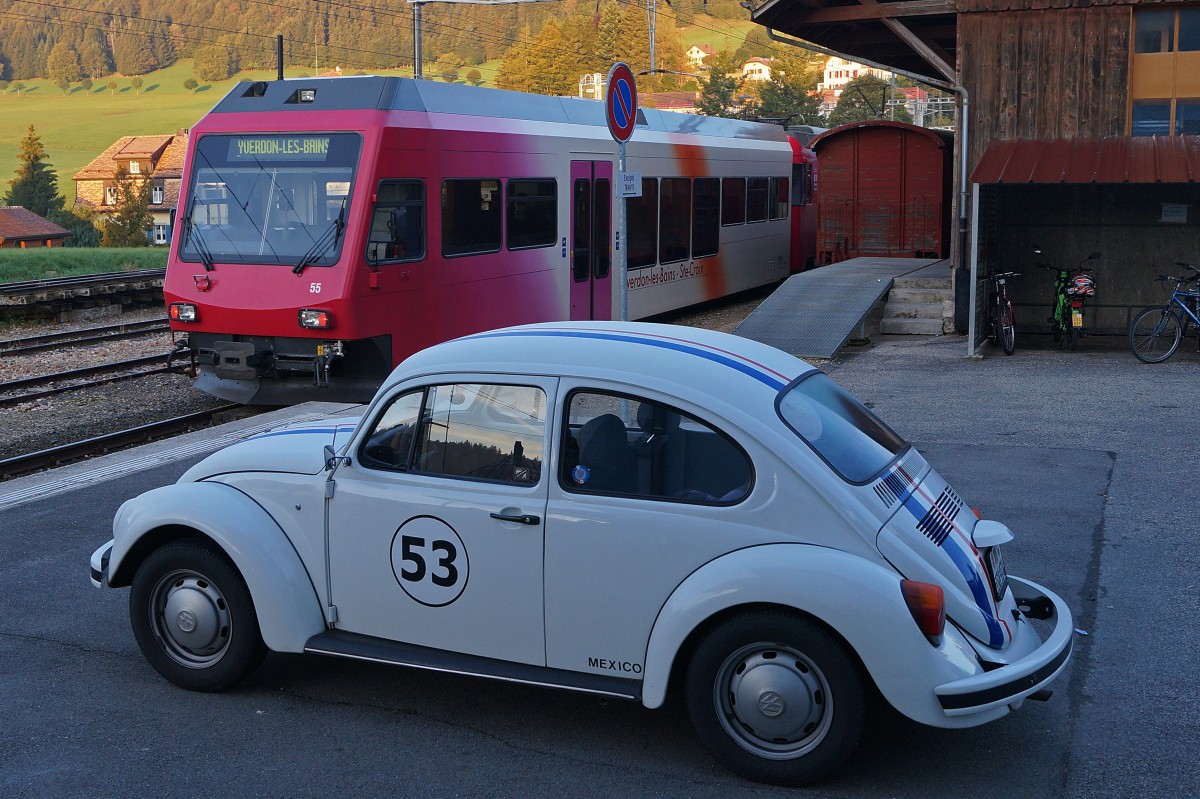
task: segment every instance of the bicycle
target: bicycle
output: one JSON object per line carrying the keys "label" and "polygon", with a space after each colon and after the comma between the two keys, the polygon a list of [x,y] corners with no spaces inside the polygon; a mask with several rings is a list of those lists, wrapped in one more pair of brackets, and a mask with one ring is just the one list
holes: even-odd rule
{"label": "bicycle", "polygon": [[1007,280],[1019,276],[1017,272],[1003,272],[986,274],[983,279],[991,284],[989,305],[990,313],[988,324],[996,341],[1006,355],[1012,355],[1015,348],[1015,327],[1013,306],[1007,292],[1006,284]]}
{"label": "bicycle", "polygon": [[[1084,273],[1084,263],[1102,258],[1101,252],[1092,252],[1073,269],[1054,266],[1046,263],[1037,263],[1038,268],[1050,270],[1056,273],[1054,282],[1055,298],[1052,314],[1048,319],[1052,326],[1053,342],[1061,345],[1064,337],[1070,350],[1075,350],[1078,342],[1078,338],[1086,334],[1084,326],[1084,310],[1085,298],[1095,296],[1096,291],[1094,278]],[[1043,252],[1039,249],[1035,249],[1037,255]]]}
{"label": "bicycle", "polygon": [[1178,276],[1160,275],[1156,280],[1174,282],[1174,287],[1167,305],[1149,307],[1140,312],[1131,323],[1128,334],[1130,349],[1136,358],[1145,363],[1160,363],[1171,357],[1177,349],[1190,324],[1195,323],[1200,329],[1200,286],[1184,291],[1185,284],[1200,281],[1200,269],[1183,262],[1176,263],[1194,273],[1190,276]]}

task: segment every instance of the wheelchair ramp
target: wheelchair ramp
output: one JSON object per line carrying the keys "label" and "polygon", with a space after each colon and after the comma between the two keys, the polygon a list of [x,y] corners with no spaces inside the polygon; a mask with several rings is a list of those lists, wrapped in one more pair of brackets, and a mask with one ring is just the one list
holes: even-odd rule
{"label": "wheelchair ramp", "polygon": [[860,257],[799,273],[790,277],[734,330],[735,334],[770,345],[796,356],[807,358],[832,358],[860,325],[870,310],[891,288],[895,278],[928,270],[931,275],[941,277],[949,276],[949,262],[943,259]]}

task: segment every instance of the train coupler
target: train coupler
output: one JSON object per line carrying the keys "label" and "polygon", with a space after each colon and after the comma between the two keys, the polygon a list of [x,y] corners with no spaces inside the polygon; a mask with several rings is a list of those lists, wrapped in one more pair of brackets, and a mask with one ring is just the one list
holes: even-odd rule
{"label": "train coupler", "polygon": [[[188,339],[184,338],[176,342],[173,350],[168,353],[166,367],[170,371],[186,374],[194,379],[197,375],[197,351],[191,347]],[[176,365],[176,359],[187,357],[188,362],[186,366]]]}
{"label": "train coupler", "polygon": [[317,347],[317,356],[314,360],[314,386],[321,388],[327,388],[330,382],[329,378],[332,365],[344,356],[344,345],[340,342],[327,342]]}

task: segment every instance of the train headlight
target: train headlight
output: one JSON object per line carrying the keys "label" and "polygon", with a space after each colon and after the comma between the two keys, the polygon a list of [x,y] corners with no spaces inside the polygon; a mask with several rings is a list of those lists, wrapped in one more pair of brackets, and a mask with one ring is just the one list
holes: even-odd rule
{"label": "train headlight", "polygon": [[196,305],[189,303],[171,303],[168,307],[169,317],[171,321],[186,322],[198,322],[198,311]]}
{"label": "train headlight", "polygon": [[303,328],[312,329],[330,329],[333,325],[333,319],[331,314],[327,310],[319,309],[300,309],[298,316],[299,325]]}

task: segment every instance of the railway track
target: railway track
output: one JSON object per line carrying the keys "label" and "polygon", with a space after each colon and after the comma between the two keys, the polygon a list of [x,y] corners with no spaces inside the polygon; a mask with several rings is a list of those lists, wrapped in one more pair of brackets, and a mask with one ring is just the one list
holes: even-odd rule
{"label": "railway track", "polygon": [[116,283],[151,281],[163,278],[165,274],[164,268],[123,272],[104,273],[56,278],[46,278],[34,280],[0,283],[0,295],[25,295],[54,290],[64,290]]}
{"label": "railway track", "polygon": [[46,334],[22,338],[0,340],[0,356],[26,355],[69,346],[84,346],[145,336],[170,330],[167,320],[150,320],[102,326],[66,332]]}
{"label": "railway track", "polygon": [[6,479],[42,469],[59,466],[116,450],[177,435],[194,428],[211,424],[217,416],[244,407],[236,404],[227,404],[210,409],[150,423],[128,429],[5,459],[0,461],[0,479]]}
{"label": "railway track", "polygon": [[34,376],[0,383],[0,407],[16,405],[59,394],[123,380],[134,379],[174,371],[178,368],[167,366],[168,353],[141,357],[76,369]]}

